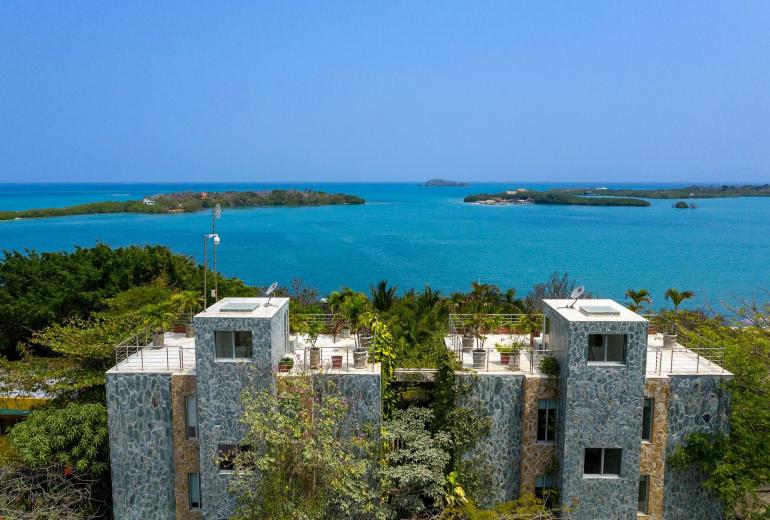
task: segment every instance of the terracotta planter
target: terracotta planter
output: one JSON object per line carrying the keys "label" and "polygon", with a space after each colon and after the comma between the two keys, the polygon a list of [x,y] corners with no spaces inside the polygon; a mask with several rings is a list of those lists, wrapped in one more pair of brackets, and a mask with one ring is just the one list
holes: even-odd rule
{"label": "terracotta planter", "polygon": [[362,369],[366,368],[367,358],[367,351],[364,349],[357,349],[353,351],[354,364],[354,368],[358,369]]}
{"label": "terracotta planter", "polygon": [[500,360],[501,364],[505,365],[509,365],[510,361],[511,354],[509,353],[500,353]]}
{"label": "terracotta planter", "polygon": [[320,348],[311,348],[310,353],[310,358],[309,363],[311,369],[316,369],[320,367],[321,359],[321,352]]}
{"label": "terracotta planter", "polygon": [[340,369],[342,368],[342,364],[343,356],[341,355],[332,355],[331,358],[332,364],[332,368],[336,369]]}
{"label": "terracotta planter", "polygon": [[283,364],[279,363],[278,368],[278,372],[285,373],[289,372],[293,367],[293,364]]}
{"label": "terracotta planter", "polygon": [[486,356],[487,352],[483,350],[479,351],[475,349],[472,353],[473,359],[473,369],[481,369],[485,368],[486,360]]}

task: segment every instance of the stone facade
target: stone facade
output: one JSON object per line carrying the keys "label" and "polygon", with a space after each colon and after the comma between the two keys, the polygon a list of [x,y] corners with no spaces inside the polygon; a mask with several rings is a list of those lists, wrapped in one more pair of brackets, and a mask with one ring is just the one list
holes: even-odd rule
{"label": "stone facade", "polygon": [[[720,376],[681,376],[673,375],[671,379],[668,412],[668,429],[666,451],[666,456],[670,455],[683,441],[687,435],[698,432],[707,433],[727,433],[729,429],[729,422],[730,399],[723,387],[724,378]],[[706,520],[717,520],[722,517],[720,504],[717,498],[709,491],[702,487],[703,476],[693,469],[684,471],[667,468],[664,481],[664,519],[669,520],[682,520],[696,518]]]}
{"label": "stone facade", "polygon": [[533,495],[535,491],[535,483],[537,476],[546,474],[553,469],[556,453],[556,443],[538,443],[537,437],[538,399],[554,399],[556,395],[555,382],[554,380],[538,376],[527,376],[524,381],[521,453],[521,477],[520,490],[522,495],[528,494]]}
{"label": "stone facade", "polygon": [[[544,311],[550,322],[549,341],[560,364],[557,422],[557,455],[560,463],[556,481],[560,489],[562,505],[575,504],[570,518],[591,520],[600,518],[615,519],[636,518],[638,494],[643,397],[647,344],[647,321],[570,321],[554,309],[546,305]],[[599,366],[587,364],[588,335],[593,334],[628,334],[625,364],[616,366]],[[619,477],[603,478],[583,477],[585,448],[622,448],[621,473]]]}
{"label": "stone facade", "polygon": [[106,377],[114,518],[122,520],[171,519],[175,517],[174,472],[172,421],[171,374],[165,373],[108,373]]}
{"label": "stone facade", "polygon": [[668,377],[648,378],[645,383],[645,397],[653,399],[652,435],[650,441],[641,441],[640,475],[649,475],[649,484],[647,517],[653,520],[663,520],[663,505],[665,462],[665,455],[668,431],[668,409],[670,386]]}
{"label": "stone facade", "polygon": [[478,455],[491,466],[494,485],[492,502],[503,502],[519,496],[519,481],[521,434],[521,398],[524,375],[479,373],[473,376],[458,376],[468,378],[472,384],[472,391],[462,399],[461,405],[477,409],[491,419],[491,427],[488,435],[478,441],[477,445],[466,455],[470,458]]}
{"label": "stone facade", "polygon": [[187,438],[185,402],[185,397],[196,395],[196,376],[192,374],[173,374],[171,378],[172,396],[172,416],[173,448],[175,471],[174,487],[176,506],[176,520],[202,520],[203,516],[201,510],[190,510],[189,503],[188,474],[200,474],[198,440]]}
{"label": "stone facade", "polygon": [[[199,409],[201,489],[204,515],[205,519],[226,519],[233,513],[235,506],[234,497],[228,493],[229,474],[220,472],[216,461],[218,444],[238,444],[243,437],[245,428],[240,419],[242,412],[241,400],[243,388],[267,388],[274,380],[274,368],[285,351],[288,314],[288,302],[284,302],[270,318],[197,316],[193,319],[196,330],[196,362],[198,405]],[[252,331],[252,358],[247,360],[222,360],[215,357],[215,331]]]}
{"label": "stone facade", "polygon": [[340,394],[348,405],[348,411],[345,423],[343,427],[343,432],[348,433],[360,432],[371,430],[374,434],[378,434],[382,415],[381,388],[381,378],[380,373],[332,374],[314,374],[314,380],[322,384],[329,382],[333,383],[335,391]]}

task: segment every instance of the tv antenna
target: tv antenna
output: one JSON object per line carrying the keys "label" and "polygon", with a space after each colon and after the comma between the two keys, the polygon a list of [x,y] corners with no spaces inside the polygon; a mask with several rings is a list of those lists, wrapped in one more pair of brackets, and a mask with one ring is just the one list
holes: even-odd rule
{"label": "tv antenna", "polygon": [[571,304],[566,307],[568,308],[574,308],[574,306],[578,299],[579,299],[584,295],[585,291],[585,287],[583,286],[579,286],[574,289],[573,290],[570,295],[570,299],[574,299],[574,300]]}
{"label": "tv antenna", "polygon": [[279,283],[275,282],[268,287],[269,288],[265,291],[265,295],[268,296],[268,300],[264,305],[265,307],[269,307],[270,305],[271,298],[273,297],[273,294],[276,289]]}

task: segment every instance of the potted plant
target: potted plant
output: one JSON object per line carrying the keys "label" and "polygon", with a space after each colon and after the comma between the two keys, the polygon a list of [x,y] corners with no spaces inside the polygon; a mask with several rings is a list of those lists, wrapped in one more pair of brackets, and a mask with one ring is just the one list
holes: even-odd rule
{"label": "potted plant", "polygon": [[462,352],[467,353],[473,351],[476,336],[474,326],[474,321],[473,317],[469,317],[471,318],[466,318],[463,322]]}
{"label": "potted plant", "polygon": [[343,356],[341,355],[336,355],[336,354],[331,356],[332,368],[337,369],[341,369],[342,367],[342,360]]}
{"label": "potted plant", "polygon": [[542,323],[535,315],[530,314],[526,314],[521,321],[521,328],[525,333],[529,333],[530,338],[530,347],[534,348],[535,342],[535,338],[538,338],[540,336]]}
{"label": "potted plant", "polygon": [[484,344],[487,338],[487,334],[491,331],[497,331],[500,327],[501,321],[499,315],[488,315],[476,314],[474,318],[473,326],[476,331],[476,346],[472,353],[474,369],[480,369],[485,366],[487,353],[484,348]]}
{"label": "potted plant", "polygon": [[192,321],[192,317],[198,310],[202,308],[203,302],[203,296],[195,291],[183,291],[172,296],[172,302],[178,306],[178,310],[186,319],[184,326],[186,337],[191,338],[195,336],[195,330]]}
{"label": "potted plant", "polygon": [[289,355],[284,355],[281,359],[278,364],[278,372],[284,372],[282,373],[290,372],[294,365],[294,360],[293,356]]}
{"label": "potted plant", "polygon": [[165,302],[148,304],[141,308],[140,313],[144,320],[145,325],[152,331],[153,339],[152,344],[156,347],[160,347],[164,345],[164,335],[165,331],[170,329],[173,325],[175,315],[170,309],[170,302]]}
{"label": "potted plant", "polygon": [[319,336],[323,329],[324,325],[318,321],[312,321],[308,323],[305,338],[310,345],[310,368],[315,369],[319,368],[321,364],[321,350],[316,344]]}
{"label": "potted plant", "polygon": [[515,370],[519,370],[520,364],[520,351],[526,346],[521,340],[514,340],[511,344],[497,343],[495,345],[495,349],[500,355],[501,364],[510,366]]}
{"label": "potted plant", "polygon": [[664,295],[667,300],[671,300],[674,306],[674,317],[673,324],[670,325],[668,331],[663,333],[663,348],[674,348],[677,341],[678,315],[678,307],[686,300],[692,298],[696,295],[691,291],[680,291],[674,288],[670,288],[666,290]]}
{"label": "potted plant", "polygon": [[[354,362],[354,368],[361,369],[366,368],[366,364],[368,356],[368,351],[371,345],[373,339],[373,335],[366,333],[361,335],[357,330],[357,345],[353,352]],[[358,327],[362,328],[366,330],[370,330],[372,325],[376,318],[375,314],[367,311],[358,316],[357,321]]]}

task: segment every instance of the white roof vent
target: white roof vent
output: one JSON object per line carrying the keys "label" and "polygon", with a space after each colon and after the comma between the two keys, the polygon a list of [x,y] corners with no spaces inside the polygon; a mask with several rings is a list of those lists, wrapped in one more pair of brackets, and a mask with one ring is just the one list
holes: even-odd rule
{"label": "white roof vent", "polygon": [[255,302],[229,302],[221,306],[219,312],[250,313],[255,311],[259,307],[259,303]]}
{"label": "white roof vent", "polygon": [[609,305],[589,304],[584,304],[579,307],[579,309],[582,313],[587,316],[620,316],[620,310],[614,307]]}

